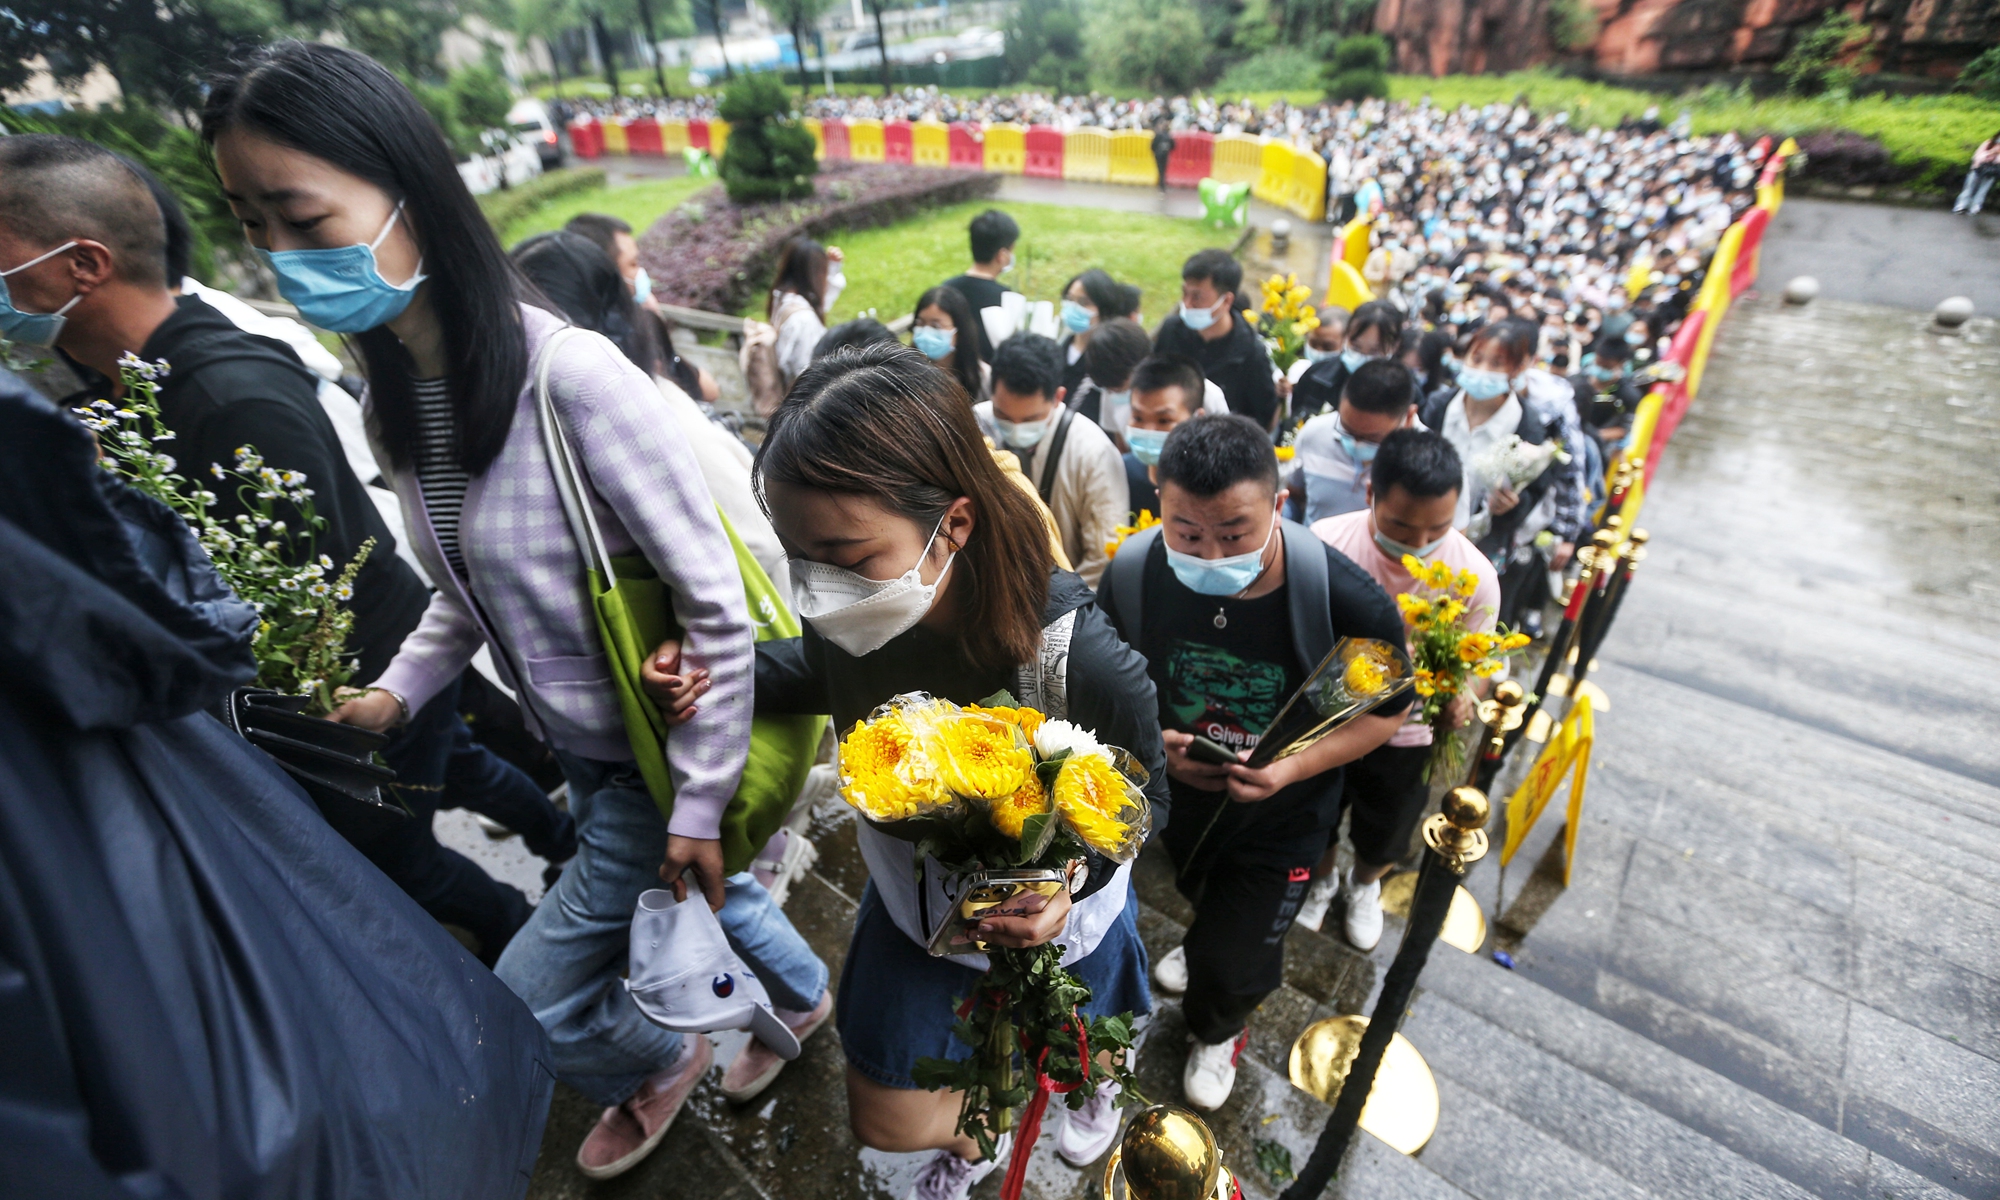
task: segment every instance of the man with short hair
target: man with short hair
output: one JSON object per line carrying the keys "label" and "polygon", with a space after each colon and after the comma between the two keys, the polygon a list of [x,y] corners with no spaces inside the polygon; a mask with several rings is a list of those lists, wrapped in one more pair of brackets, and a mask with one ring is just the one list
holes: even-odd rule
{"label": "man with short hair", "polygon": [[1367,468],[1385,437],[1394,430],[1415,425],[1418,393],[1412,372],[1395,359],[1371,359],[1347,376],[1336,410],[1309,419],[1296,439],[1295,459],[1304,488],[1303,507],[1305,523],[1363,508],[1366,502]]}
{"label": "man with short hair", "polygon": [[[1466,628],[1477,631],[1493,630],[1500,602],[1499,575],[1489,560],[1452,524],[1464,472],[1458,454],[1442,435],[1418,428],[1399,428],[1385,435],[1366,472],[1365,507],[1313,522],[1312,533],[1364,569],[1391,597],[1418,590],[1404,556],[1476,575],[1479,583],[1467,600]],[[1380,879],[1405,855],[1430,794],[1423,768],[1431,752],[1433,730],[1413,704],[1409,720],[1383,745],[1349,766],[1342,801],[1356,862],[1343,882],[1334,871],[1332,846],[1315,873],[1317,879],[1300,912],[1299,922],[1317,929],[1336,890],[1345,899],[1344,931],[1349,942],[1361,950],[1373,949],[1381,935]],[[1446,711],[1446,727],[1455,730],[1470,718],[1470,698],[1462,694]]]}
{"label": "man with short hair", "polygon": [[1162,322],[1153,338],[1156,352],[1182,355],[1197,362],[1206,377],[1220,388],[1232,412],[1244,415],[1270,430],[1277,413],[1277,396],[1273,369],[1263,343],[1239,309],[1238,297],[1242,284],[1242,268],[1226,251],[1212,248],[1198,251],[1184,262],[1182,299],[1178,310]]}
{"label": "man with short hair", "polygon": [[1171,431],[1204,411],[1205,381],[1193,360],[1173,355],[1152,355],[1141,362],[1131,374],[1129,420],[1126,436],[1129,452],[1123,455],[1133,515],[1147,511],[1157,520],[1160,509],[1155,473],[1165,441]]}
{"label": "man with short hair", "polygon": [[1097,422],[1114,441],[1122,446],[1128,415],[1130,383],[1133,370],[1152,352],[1152,339],[1136,321],[1121,317],[1104,321],[1094,328],[1082,358],[1085,374],[1070,402],[1082,416]]}
{"label": "man with short hair", "polygon": [[995,354],[992,377],[993,399],[974,406],[980,424],[993,432],[997,446],[1011,451],[1053,517],[1065,554],[1088,586],[1096,588],[1107,561],[1106,544],[1129,515],[1130,505],[1125,473],[1117,449],[1095,422],[1077,419],[1078,414],[1063,403],[1062,354],[1056,342],[1044,336],[1022,332],[1004,341]]}
{"label": "man with short hair", "polygon": [[[196,295],[174,296],[168,288],[165,220],[145,181],[115,155],[88,142],[61,136],[0,137],[0,265],[10,305],[0,309],[0,335],[61,350],[91,386],[73,402],[115,395],[123,356],[170,364],[155,396],[179,473],[195,484],[211,484],[211,464],[234,467],[237,447],[253,447],[268,469],[304,474],[321,525],[297,550],[345,566],[369,538],[374,546],[354,582],[348,650],[360,665],[351,682],[362,687],[379,676],[428,607],[429,590],[396,551],[394,539],[354,471],[317,393],[318,380],[285,343],[243,331]],[[406,787],[406,802],[420,813],[357,847],[436,918],[471,932],[482,960],[492,964],[531,912],[525,896],[437,843],[429,826],[454,742],[456,683],[413,714],[383,753]],[[216,509],[226,520],[247,510],[237,488],[216,485]],[[298,513],[281,503],[280,517],[299,530]]]}
{"label": "man with short hair", "polygon": [[695,400],[713,404],[720,396],[719,386],[709,372],[680,355],[673,342],[672,326],[653,297],[652,280],[640,263],[636,238],[629,223],[615,216],[598,213],[582,213],[571,218],[564,227],[566,231],[579,234],[597,245],[611,260],[633,295],[634,300],[657,325],[661,346],[667,358],[667,377]]}
{"label": "man with short hair", "polygon": [[970,221],[969,235],[973,264],[966,272],[943,281],[943,285],[953,288],[964,295],[975,316],[975,331],[982,360],[992,364],[996,351],[985,328],[985,309],[1001,307],[1003,295],[1014,290],[998,282],[999,277],[1011,270],[1014,264],[1014,247],[1020,236],[1019,225],[1009,214],[991,208]]}
{"label": "man with short hair", "polygon": [[1293,385],[1314,365],[1338,357],[1345,344],[1345,331],[1351,315],[1350,310],[1340,305],[1325,305],[1316,310],[1317,326],[1307,334],[1303,353],[1286,372],[1288,384]]}
{"label": "man with short hair", "polygon": [[1195,912],[1183,944],[1156,964],[1155,978],[1165,992],[1185,992],[1183,1009],[1194,1044],[1182,1076],[1188,1102],[1209,1111],[1221,1107],[1231,1090],[1250,1012],[1282,982],[1284,938],[1338,820],[1343,767],[1384,743],[1402,723],[1408,698],[1395,699],[1289,756],[1258,768],[1205,762],[1195,736],[1241,757],[1255,746],[1285,703],[1344,636],[1400,642],[1405,636],[1397,610],[1372,578],[1301,525],[1283,520],[1276,454],[1265,430],[1246,416],[1230,414],[1185,421],[1166,437],[1157,470],[1163,523],[1127,538],[1105,573],[1098,601],[1126,641],[1144,654],[1157,689],[1173,806],[1172,820],[1159,835]]}

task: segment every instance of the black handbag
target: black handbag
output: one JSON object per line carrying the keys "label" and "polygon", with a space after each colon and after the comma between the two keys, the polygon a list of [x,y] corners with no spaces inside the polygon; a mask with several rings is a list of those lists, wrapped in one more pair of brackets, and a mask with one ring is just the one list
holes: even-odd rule
{"label": "black handbag", "polygon": [[226,701],[226,723],[253,745],[267,753],[308,793],[330,825],[350,842],[360,844],[398,827],[414,814],[382,786],[395,781],[395,773],[375,760],[375,754],[391,741],[385,734],[306,715],[305,699],[262,688],[240,686]]}

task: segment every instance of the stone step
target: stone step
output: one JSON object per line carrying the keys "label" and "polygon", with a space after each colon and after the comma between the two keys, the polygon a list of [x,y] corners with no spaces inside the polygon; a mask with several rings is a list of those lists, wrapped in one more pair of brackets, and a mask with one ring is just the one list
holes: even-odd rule
{"label": "stone step", "polygon": [[1598,1012],[1480,957],[1434,952],[1423,976],[1424,992],[1405,1027],[1437,1071],[1597,1159],[1662,1195],[1814,1196],[1857,1200],[1886,1196],[1943,1199],[1960,1194]]}

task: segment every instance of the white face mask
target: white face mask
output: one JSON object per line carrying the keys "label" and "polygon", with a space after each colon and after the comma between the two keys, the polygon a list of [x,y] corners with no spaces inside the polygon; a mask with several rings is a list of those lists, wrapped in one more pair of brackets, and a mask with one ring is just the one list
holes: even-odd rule
{"label": "white face mask", "polygon": [[799,559],[791,560],[790,569],[794,609],[822,637],[852,657],[866,656],[915,625],[929,611],[957,553],[952,552],[934,583],[921,582],[921,567],[941,528],[942,518],[917,563],[893,580],[872,580],[845,568]]}

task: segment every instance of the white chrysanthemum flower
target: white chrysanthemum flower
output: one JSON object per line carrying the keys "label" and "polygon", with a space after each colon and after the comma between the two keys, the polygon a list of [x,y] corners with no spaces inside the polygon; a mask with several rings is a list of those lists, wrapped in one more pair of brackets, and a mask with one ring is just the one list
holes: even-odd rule
{"label": "white chrysanthemum flower", "polygon": [[139,416],[137,412],[127,409],[121,409],[116,410],[115,415],[124,420],[137,420]]}
{"label": "white chrysanthemum flower", "polygon": [[178,434],[171,430],[162,430],[152,439],[156,442],[175,440]]}
{"label": "white chrysanthemum flower", "polygon": [[223,467],[219,464],[211,464],[211,475],[218,479],[226,478],[227,473]]}
{"label": "white chrysanthemum flower", "polygon": [[324,553],[319,556],[317,561],[319,566],[325,570],[329,570],[333,569],[335,565],[332,559]]}
{"label": "white chrysanthemum flower", "polygon": [[1105,752],[1093,733],[1065,720],[1051,720],[1043,723],[1037,730],[1033,739],[1035,751],[1040,758],[1046,760],[1064,752],[1079,755]]}
{"label": "white chrysanthemum flower", "polygon": [[157,461],[162,472],[172,473],[178,464],[172,456],[162,454],[157,456]]}
{"label": "white chrysanthemum flower", "polygon": [[298,579],[292,578],[286,578],[278,581],[278,587],[283,590],[289,592],[293,592],[298,591],[301,585]]}
{"label": "white chrysanthemum flower", "polygon": [[275,534],[283,534],[286,529],[286,523],[282,520],[275,520],[270,523],[271,531]]}
{"label": "white chrysanthemum flower", "polygon": [[353,595],[353,588],[349,585],[343,584],[336,588],[334,594],[336,599],[343,602],[351,600]]}
{"label": "white chrysanthemum flower", "polygon": [[326,597],[332,590],[329,585],[323,582],[315,582],[307,588],[308,593],[315,597]]}

